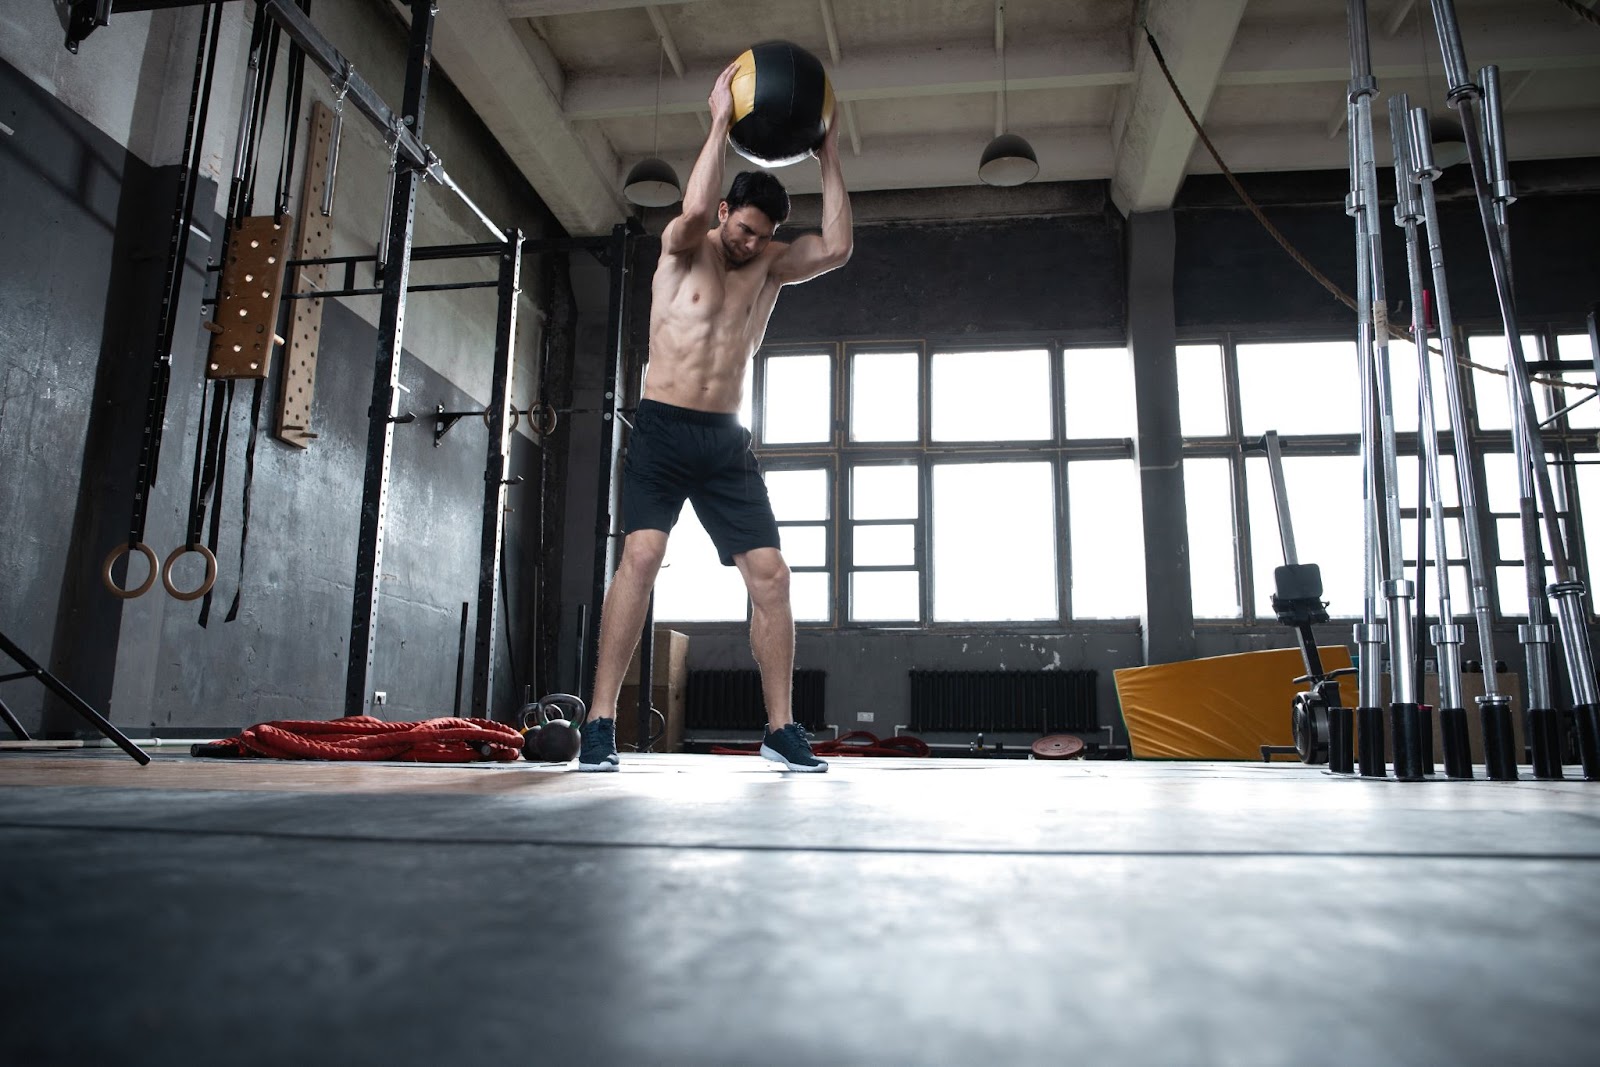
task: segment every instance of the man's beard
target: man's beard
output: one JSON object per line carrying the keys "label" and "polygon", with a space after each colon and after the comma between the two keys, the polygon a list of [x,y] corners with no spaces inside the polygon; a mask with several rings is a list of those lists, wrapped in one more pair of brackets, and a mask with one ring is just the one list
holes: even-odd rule
{"label": "man's beard", "polygon": [[726,258],[735,266],[741,266],[746,264],[755,258],[755,252],[748,255],[741,255],[738,250],[725,239],[722,242]]}

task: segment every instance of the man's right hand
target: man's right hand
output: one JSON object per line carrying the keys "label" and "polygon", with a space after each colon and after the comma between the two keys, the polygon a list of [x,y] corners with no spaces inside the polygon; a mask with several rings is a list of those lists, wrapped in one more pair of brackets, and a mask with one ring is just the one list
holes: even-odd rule
{"label": "man's right hand", "polygon": [[728,65],[718,76],[711,92],[708,102],[714,124],[720,124],[725,127],[732,125],[733,100],[731,89],[731,81],[738,67],[737,60]]}

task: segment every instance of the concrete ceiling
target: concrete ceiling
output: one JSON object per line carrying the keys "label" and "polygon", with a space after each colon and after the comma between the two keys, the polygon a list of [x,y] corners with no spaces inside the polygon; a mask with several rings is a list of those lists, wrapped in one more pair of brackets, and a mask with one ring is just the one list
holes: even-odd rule
{"label": "concrete ceiling", "polygon": [[[1110,179],[1115,203],[1126,213],[1170,207],[1185,175],[1216,171],[1174,99],[1136,23],[1141,14],[1229,168],[1244,172],[1344,168],[1344,114],[1349,69],[1345,5],[1331,0],[1006,0],[1002,19],[990,0],[442,0],[436,34],[436,58],[571,233],[599,233],[627,214],[619,188],[630,165],[658,150],[685,180],[707,129],[706,96],[718,70],[754,41],[790,38],[823,58],[842,106],[845,175],[852,190],[975,186],[978,155],[1000,126],[1001,50],[1005,58],[1007,127],[1031,141],[1042,165],[1037,181]],[[1505,89],[1508,151],[1513,159],[1600,156],[1600,30],[1551,0],[1456,0],[1470,65],[1499,64]],[[1426,0],[1369,0],[1373,62],[1381,93],[1405,91],[1418,103],[1446,112],[1439,53]],[[816,192],[817,168],[802,163],[781,173],[793,192]],[[1387,159],[1386,105],[1381,95],[1374,109],[1380,156]]]}

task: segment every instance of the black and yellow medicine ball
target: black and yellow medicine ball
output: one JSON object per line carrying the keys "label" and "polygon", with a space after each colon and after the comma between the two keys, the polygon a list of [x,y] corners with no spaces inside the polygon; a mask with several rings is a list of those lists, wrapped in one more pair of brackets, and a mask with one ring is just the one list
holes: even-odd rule
{"label": "black and yellow medicine ball", "polygon": [[835,101],[831,84],[820,61],[811,52],[787,41],[770,41],[753,46],[739,57],[731,83],[733,110],[729,139],[736,151],[762,167],[781,167],[800,161],[820,145],[835,115]]}

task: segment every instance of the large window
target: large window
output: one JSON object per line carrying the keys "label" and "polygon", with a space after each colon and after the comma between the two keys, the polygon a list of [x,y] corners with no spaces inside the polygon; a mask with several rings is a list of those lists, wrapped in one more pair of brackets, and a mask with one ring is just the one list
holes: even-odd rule
{"label": "large window", "polygon": [[[1178,346],[1177,360],[1193,610],[1197,619],[1269,619],[1274,568],[1284,561],[1280,527],[1261,438],[1270,429],[1280,436],[1290,521],[1300,562],[1319,564],[1331,615],[1359,617],[1364,601],[1363,476],[1360,459],[1360,392],[1354,341],[1223,338]],[[1449,403],[1451,374],[1468,417],[1473,481],[1495,604],[1504,617],[1526,616],[1528,605],[1521,514],[1523,487],[1513,450],[1505,339],[1489,334],[1467,336],[1461,353],[1473,365],[1447,368],[1439,351],[1429,353],[1429,381],[1436,427],[1442,432],[1439,471],[1444,510],[1445,572],[1458,616],[1471,610],[1464,530]],[[1523,354],[1535,374],[1534,401],[1542,428],[1560,524],[1568,532],[1575,564],[1586,567],[1600,557],[1600,512],[1586,525],[1581,505],[1600,506],[1596,429],[1600,427],[1600,401],[1594,397],[1595,359],[1587,334],[1539,331],[1522,336]],[[1419,552],[1428,559],[1423,606],[1429,614],[1437,613],[1438,551],[1436,533],[1428,519],[1419,444],[1421,380],[1416,348],[1395,340],[1388,347],[1397,457],[1401,552],[1407,576],[1416,582]],[[1548,559],[1548,543],[1541,525],[1542,553]]]}
{"label": "large window", "polygon": [[[758,403],[751,425],[790,566],[796,621],[801,626],[929,627],[980,624],[1062,625],[1069,621],[1135,618],[1144,611],[1142,526],[1138,474],[1131,458],[1135,421],[1132,363],[1124,347],[1053,344],[994,346],[918,343],[770,346],[758,354],[751,377]],[[668,566],[657,588],[657,618],[679,622],[738,621],[749,614],[738,574],[722,567],[688,511],[669,545]]]}

